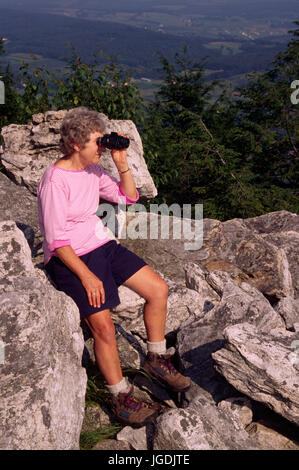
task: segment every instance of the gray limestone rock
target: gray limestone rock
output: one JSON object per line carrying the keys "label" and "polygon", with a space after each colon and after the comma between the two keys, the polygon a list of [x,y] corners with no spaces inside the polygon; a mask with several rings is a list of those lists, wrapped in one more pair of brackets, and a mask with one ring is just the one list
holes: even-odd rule
{"label": "gray limestone rock", "polygon": [[32,263],[30,249],[25,237],[13,221],[0,222],[0,339],[4,348],[3,362],[0,366],[1,375],[0,388],[0,448],[4,450],[73,450],[79,448],[79,437],[84,414],[84,405],[86,381],[86,371],[80,366],[83,348],[83,337],[79,325],[79,312],[72,300],[64,294],[55,290],[42,272],[37,272]]}
{"label": "gray limestone rock", "polygon": [[249,323],[242,323],[227,327],[224,332],[226,343],[223,348],[212,354],[212,356],[216,363],[215,367],[236,389],[257,401],[263,402],[273,410],[295,424],[299,424],[299,363],[298,352],[299,337],[297,333],[292,333],[283,329],[278,329],[266,332]]}
{"label": "gray limestone rock", "polygon": [[177,337],[177,345],[186,373],[192,380],[192,387],[186,394],[186,398],[190,400],[199,394],[207,396],[212,400],[216,402],[235,395],[236,390],[215,371],[212,353],[222,348],[225,342],[223,332],[226,327],[245,321],[257,326],[262,331],[269,331],[274,328],[284,328],[284,323],[280,316],[272,307],[267,299],[255,288],[242,281],[240,286],[231,278],[227,272],[215,271],[207,274],[206,279],[212,288],[221,296],[221,300],[209,311],[199,318],[193,319],[181,324]]}
{"label": "gray limestone rock", "polygon": [[[1,157],[2,162],[11,178],[19,185],[25,185],[33,195],[36,195],[37,186],[45,169],[54,161],[62,156],[59,149],[59,142],[60,138],[59,131],[62,120],[68,112],[66,110],[50,111],[43,114],[33,115],[31,124],[21,125],[12,124],[2,128],[1,134],[2,134],[4,141]],[[130,136],[130,145],[127,151],[128,161],[136,186],[139,191],[140,195],[146,198],[154,198],[157,194],[157,190],[146,165],[143,155],[142,141],[135,125],[132,121],[118,120],[114,120],[110,121],[105,115],[101,114],[106,126],[106,133],[113,131]],[[111,174],[119,179],[119,176],[113,161],[110,155],[110,151],[106,151],[103,155],[101,161],[102,166]]]}
{"label": "gray limestone rock", "polygon": [[235,421],[230,419],[224,412],[224,414],[206,398],[202,397],[198,397],[191,402],[187,408],[181,409],[175,409],[168,411],[157,419],[156,435],[154,441],[154,450],[246,450],[251,450],[258,449],[258,447],[245,430],[235,424]]}
{"label": "gray limestone rock", "polygon": [[[186,249],[187,238],[182,230],[182,236],[176,240],[174,227],[178,222],[178,217],[163,215],[158,215],[158,224],[160,228],[168,219],[170,237],[164,240],[160,233],[156,239],[150,238],[151,222],[151,217],[149,213],[143,215],[141,220],[139,213],[126,213],[126,224],[129,225],[134,217],[142,221],[142,227],[146,227],[147,236],[143,237],[142,229],[139,237],[134,231],[134,240],[127,236],[121,241],[126,247],[133,250],[157,270],[161,271],[169,278],[181,284],[185,282],[184,266],[188,261],[197,264],[205,271],[221,270],[228,273],[237,282],[246,282],[259,290],[274,303],[287,296],[297,297],[298,262],[296,256],[298,248],[298,231],[276,233],[274,224],[273,233],[264,234],[250,229],[250,225],[241,219],[234,219],[224,222],[211,219],[202,219],[202,245],[190,249]],[[285,211],[271,213],[275,221],[280,220],[291,214]],[[194,220],[191,220],[189,232],[194,234],[194,241],[199,231]],[[279,237],[280,243],[274,242]]]}
{"label": "gray limestone rock", "polygon": [[19,228],[22,230],[29,244],[32,251],[32,255],[34,256],[42,246],[42,236],[40,232],[38,220],[37,201],[36,197],[31,194],[25,187],[14,184],[7,176],[0,172],[0,199],[1,203],[0,217],[0,221],[10,220],[14,220]]}

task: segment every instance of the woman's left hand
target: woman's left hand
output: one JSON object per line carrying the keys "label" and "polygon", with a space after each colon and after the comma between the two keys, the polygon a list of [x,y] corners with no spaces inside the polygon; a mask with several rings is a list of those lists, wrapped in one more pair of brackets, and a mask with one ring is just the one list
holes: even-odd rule
{"label": "woman's left hand", "polygon": [[[111,155],[116,166],[119,172],[120,171],[124,171],[128,169],[128,165],[126,153],[126,149],[119,150],[113,149],[111,151]],[[118,134],[122,136],[124,135],[120,134]],[[129,136],[124,136],[127,137]]]}

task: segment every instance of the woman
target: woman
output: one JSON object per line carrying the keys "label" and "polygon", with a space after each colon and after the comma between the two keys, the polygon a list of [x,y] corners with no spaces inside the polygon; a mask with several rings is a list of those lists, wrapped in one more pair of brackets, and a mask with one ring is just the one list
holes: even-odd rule
{"label": "woman", "polygon": [[118,287],[123,284],[133,289],[146,300],[144,308],[144,319],[148,340],[147,344],[148,352],[143,368],[164,386],[176,391],[186,390],[189,386],[189,380],[183,376],[174,368],[166,351],[166,342],[164,337],[167,308],[168,287],[164,280],[139,257],[129,250],[109,238],[101,220],[95,215],[101,198],[115,203],[130,204],[137,202],[139,196],[127,162],[126,150],[111,150],[111,155],[119,173],[120,181],[110,176],[102,167],[98,165],[103,148],[99,147],[97,141],[104,134],[105,126],[98,113],[84,108],[77,108],[66,115],[61,127],[61,150],[64,156],[47,168],[38,187],[38,200],[40,228],[44,238],[44,256],[45,268],[59,289],[71,296],[78,306],[81,318],[88,324],[93,336],[96,361],[107,383],[107,387],[112,394],[116,417],[121,421],[132,426],[142,426],[157,414],[157,409],[132,397],[132,387],[122,375],[115,337],[115,330],[109,310],[119,304]]}

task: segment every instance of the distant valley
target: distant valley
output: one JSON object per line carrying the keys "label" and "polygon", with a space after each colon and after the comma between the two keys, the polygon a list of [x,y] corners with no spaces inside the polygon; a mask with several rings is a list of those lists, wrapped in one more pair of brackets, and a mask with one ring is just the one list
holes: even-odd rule
{"label": "distant valley", "polygon": [[[34,0],[26,0],[26,12],[19,9],[22,2],[18,2],[19,8],[2,8],[10,2],[6,0],[0,0],[0,36],[5,37],[5,56],[0,57],[3,63],[10,63],[15,72],[18,68],[21,58],[36,65],[44,65],[51,71],[61,75],[66,64],[65,59],[71,55],[71,43],[83,60],[92,62],[94,53],[101,50],[104,54],[118,56],[119,60],[126,68],[131,76],[138,80],[145,93],[150,92],[151,87],[160,79],[158,51],[172,61],[174,54],[188,44],[189,56],[195,61],[205,60],[207,77],[230,80],[234,83],[241,83],[246,73],[263,70],[269,66],[277,53],[284,49],[289,39],[287,29],[295,29],[290,20],[283,17],[277,20],[269,18],[264,24],[260,19],[246,19],[237,16],[211,17],[198,14],[192,13],[192,19],[188,23],[188,10],[183,12],[181,2],[163,0],[159,14],[154,1],[149,12],[144,11],[148,0],[138,3],[144,7],[130,12],[130,5],[133,9],[135,0],[126,2],[128,10],[116,9],[112,14],[107,6],[101,10],[97,7],[100,3],[90,0],[82,3],[77,0],[45,3],[38,13]],[[119,0],[111,0],[111,3],[123,5]],[[37,59],[33,60],[30,54],[36,55]],[[100,4],[109,5],[105,0]]]}

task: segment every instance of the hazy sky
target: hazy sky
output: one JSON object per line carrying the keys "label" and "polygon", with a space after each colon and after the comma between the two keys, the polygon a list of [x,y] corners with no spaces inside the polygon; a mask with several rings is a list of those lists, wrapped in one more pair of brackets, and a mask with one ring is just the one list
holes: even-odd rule
{"label": "hazy sky", "polygon": [[212,11],[216,14],[219,9],[228,8],[228,12],[234,9],[240,11],[252,8],[262,11],[270,11],[281,10],[282,6],[285,12],[289,9],[290,14],[295,8],[299,14],[299,0],[183,0],[93,0],[66,0],[0,0],[0,6],[13,7],[18,7],[24,9],[30,9],[33,7],[40,9],[59,6],[63,8],[78,8],[91,9],[93,8],[97,10],[101,8],[112,10],[119,9],[124,10],[138,8],[138,10],[142,8],[151,8],[160,7],[164,5],[176,5],[176,12],[178,13],[180,8],[184,9],[188,7],[194,8],[198,7],[207,11]]}

